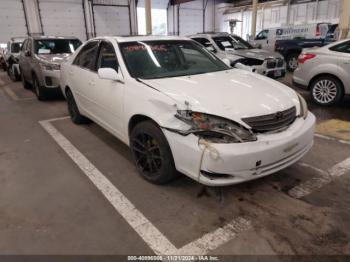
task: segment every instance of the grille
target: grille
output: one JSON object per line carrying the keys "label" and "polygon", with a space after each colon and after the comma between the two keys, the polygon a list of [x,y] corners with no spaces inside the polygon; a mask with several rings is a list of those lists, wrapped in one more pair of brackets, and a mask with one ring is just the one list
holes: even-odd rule
{"label": "grille", "polygon": [[252,128],[253,132],[256,132],[261,133],[274,131],[282,129],[289,126],[289,125],[293,123],[296,117],[296,107],[292,107],[292,108],[272,114],[254,117],[245,118],[241,119]]}
{"label": "grille", "polygon": [[269,69],[277,67],[276,66],[276,60],[272,59],[268,59],[267,62],[267,68]]}
{"label": "grille", "polygon": [[284,63],[283,59],[279,58],[277,60],[277,67],[282,67]]}

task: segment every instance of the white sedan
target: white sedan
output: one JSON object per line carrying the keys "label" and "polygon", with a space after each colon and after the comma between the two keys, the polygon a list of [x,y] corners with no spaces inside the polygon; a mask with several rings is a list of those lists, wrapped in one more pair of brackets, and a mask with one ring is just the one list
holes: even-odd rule
{"label": "white sedan", "polygon": [[186,38],[174,37],[133,37],[102,37],[89,40],[61,67],[61,88],[67,99],[69,112],[73,122],[77,124],[87,123],[90,119],[97,123],[128,145],[131,149],[138,170],[145,179],[153,183],[160,184],[168,182],[177,176],[180,172],[205,185],[218,186],[234,184],[262,177],[276,172],[293,164],[305,155],[313,145],[315,117],[310,113],[303,98],[286,86],[268,78],[246,71],[231,68],[204,48],[195,42]]}

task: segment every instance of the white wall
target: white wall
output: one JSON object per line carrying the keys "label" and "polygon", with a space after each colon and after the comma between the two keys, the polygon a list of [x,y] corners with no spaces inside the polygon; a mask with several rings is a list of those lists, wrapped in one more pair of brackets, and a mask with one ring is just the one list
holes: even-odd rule
{"label": "white wall", "polygon": [[[319,1],[318,8],[315,2],[291,5],[290,8],[290,20],[287,21],[288,6],[284,5],[271,7],[259,8],[257,18],[257,33],[263,29],[277,27],[289,24],[293,25],[311,23],[322,22],[339,23],[339,16],[341,1],[339,0],[325,0],[323,1]],[[222,31],[229,32],[229,28],[228,23],[224,20],[231,19],[236,19],[244,21],[237,24],[234,33],[245,38],[251,31],[251,7],[247,7],[235,8],[235,12],[228,14],[223,13],[228,9],[230,5],[224,4],[220,4],[216,6],[216,26],[215,31]]]}
{"label": "white wall", "polygon": [[[152,34],[155,35],[167,35],[167,12],[168,0],[152,0],[151,4],[152,24]],[[142,35],[146,34],[145,15],[144,0],[139,0],[137,8],[138,33]]]}
{"label": "white wall", "polygon": [[[210,31],[214,31],[214,26],[215,18],[214,20],[215,13],[215,9],[214,0],[196,0],[194,1],[185,3],[175,6],[169,6],[168,11],[168,30],[170,35],[179,35],[183,36],[191,34],[200,33],[204,31],[208,32]],[[203,13],[206,2],[207,4],[205,10],[205,17],[203,21]],[[175,21],[173,20],[175,15]]]}

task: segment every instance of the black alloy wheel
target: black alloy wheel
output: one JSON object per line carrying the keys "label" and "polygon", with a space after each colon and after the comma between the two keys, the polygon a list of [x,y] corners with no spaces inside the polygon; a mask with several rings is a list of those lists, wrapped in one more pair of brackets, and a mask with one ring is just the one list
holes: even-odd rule
{"label": "black alloy wheel", "polygon": [[163,133],[156,124],[151,121],[145,121],[136,125],[131,132],[130,143],[130,147],[137,167],[142,177],[148,181],[155,184],[164,184],[174,179],[177,175],[172,154],[167,141]]}

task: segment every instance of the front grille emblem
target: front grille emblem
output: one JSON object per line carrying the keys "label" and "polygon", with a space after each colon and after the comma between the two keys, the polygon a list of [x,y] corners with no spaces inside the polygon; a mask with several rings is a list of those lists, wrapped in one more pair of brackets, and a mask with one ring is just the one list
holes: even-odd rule
{"label": "front grille emblem", "polygon": [[275,119],[278,120],[282,119],[284,117],[284,113],[282,112],[277,112],[275,115]]}

